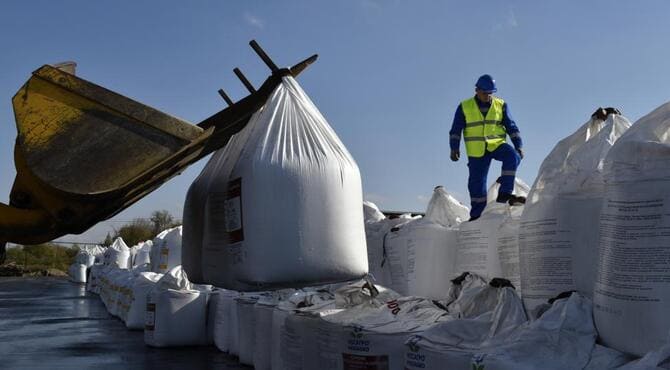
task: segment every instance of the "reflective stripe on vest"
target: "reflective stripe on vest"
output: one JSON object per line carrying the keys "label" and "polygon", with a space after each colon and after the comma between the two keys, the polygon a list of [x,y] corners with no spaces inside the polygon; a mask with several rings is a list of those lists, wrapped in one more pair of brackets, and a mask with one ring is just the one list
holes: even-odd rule
{"label": "reflective stripe on vest", "polygon": [[465,117],[466,124],[463,134],[467,155],[470,157],[482,157],[486,151],[492,152],[502,144],[506,142],[506,131],[502,123],[504,101],[497,97],[492,97],[491,106],[488,111],[486,117],[483,116],[474,97],[461,102],[461,107]]}

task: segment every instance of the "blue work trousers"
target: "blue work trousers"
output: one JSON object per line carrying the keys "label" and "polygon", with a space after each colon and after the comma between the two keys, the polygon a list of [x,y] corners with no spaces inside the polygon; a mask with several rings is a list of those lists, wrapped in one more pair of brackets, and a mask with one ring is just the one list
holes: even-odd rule
{"label": "blue work trousers", "polygon": [[468,188],[471,200],[471,206],[470,217],[479,217],[485,208],[487,199],[487,177],[490,165],[492,159],[502,162],[502,170],[500,178],[500,186],[499,193],[512,194],[514,187],[514,182],[517,168],[520,163],[520,157],[516,151],[510,144],[502,144],[492,152],[486,151],[483,157],[468,157],[469,176],[468,183]]}

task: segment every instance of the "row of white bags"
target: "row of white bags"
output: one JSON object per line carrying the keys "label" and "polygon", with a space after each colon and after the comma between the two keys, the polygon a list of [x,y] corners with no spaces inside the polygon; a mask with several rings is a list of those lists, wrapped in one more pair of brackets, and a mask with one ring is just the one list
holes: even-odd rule
{"label": "row of white bags", "polygon": [[116,238],[112,245],[103,250],[103,257],[101,262],[106,265],[114,265],[122,269],[131,269],[148,263],[150,271],[157,273],[164,273],[177,266],[181,265],[182,233],[182,225],[164,230],[151,240],[145,241],[129,248],[121,237]]}
{"label": "row of white bags", "polygon": [[[487,207],[479,220],[472,222],[461,222],[468,218],[468,209],[447,193],[443,187],[435,188],[424,218],[403,217],[392,219],[384,218],[373,203],[366,203],[366,235],[368,247],[369,269],[379,284],[387,286],[403,295],[420,296],[435,299],[444,299],[449,289],[451,279],[464,272],[472,272],[490,279],[498,277],[510,280],[514,286],[519,287],[518,226],[523,206],[512,206],[495,202],[499,186],[496,182],[489,190]],[[528,191],[527,185],[517,179],[514,192],[524,196]]]}
{"label": "row of white bags", "polygon": [[543,163],[522,215],[519,239],[522,296],[527,309],[531,312],[543,301],[561,291],[574,290],[594,300],[594,317],[600,338],[604,344],[638,356],[657,349],[667,343],[670,326],[666,302],[670,296],[670,244],[670,195],[668,161],[670,157],[670,103],[666,103],[633,124],[620,115],[611,115],[605,120],[591,119],[576,132],[559,143]]}
{"label": "row of white bags", "polygon": [[[446,277],[464,271],[473,271],[489,277],[503,276],[520,288],[528,312],[534,316],[538,306],[561,291],[574,290],[596,301],[594,314],[602,340],[620,350],[640,355],[665,344],[670,325],[663,302],[670,294],[667,254],[669,219],[666,214],[670,199],[667,183],[669,176],[665,168],[668,159],[670,106],[664,105],[639,121],[629,130],[630,122],[620,115],[611,115],[604,121],[593,118],[572,135],[560,142],[544,162],[525,207],[509,207],[490,202],[481,220],[460,224],[448,218],[441,225],[427,212],[427,221],[404,219],[386,220],[370,209],[366,225],[371,271],[379,281],[404,294],[414,294],[437,298],[444,297]],[[517,192],[524,194],[523,186],[517,183]],[[627,318],[628,325],[620,325],[623,317]],[[495,196],[495,189],[490,189],[489,196]],[[435,264],[443,268],[436,272]],[[445,227],[452,222],[456,227]]]}
{"label": "row of white bags", "polygon": [[208,306],[212,292],[212,286],[191,284],[180,265],[163,274],[146,271],[146,266],[132,270],[120,269],[115,266],[94,265],[90,274],[96,274],[97,285],[89,284],[89,291],[98,294],[111,315],[118,317],[130,330],[144,330],[145,344],[156,347],[190,346],[212,344],[212,334],[208,335],[208,324],[213,325],[213,319],[208,319]]}
{"label": "row of white bags", "polygon": [[[590,300],[576,293],[553,302],[537,320],[528,322],[520,299],[508,282],[495,280],[488,284],[476,274],[467,274],[452,283],[448,299],[438,302],[416,297],[401,297],[394,292],[366,282],[293,291],[289,290],[259,293],[242,293],[191,284],[179,266],[162,276],[146,279],[154,273],[137,273],[131,292],[125,289],[122,281],[132,275],[132,271],[106,266],[107,272],[102,280],[121,281],[118,287],[109,289],[117,296],[103,298],[113,314],[129,323],[134,315],[144,328],[146,344],[163,347],[215,344],[221,350],[238,356],[241,363],[252,365],[259,369],[343,369],[364,366],[371,369],[441,369],[447,364],[456,367],[484,366],[488,369],[534,369],[542,364],[549,369],[588,368],[649,369],[667,360],[670,355],[668,348],[661,348],[636,361],[617,351],[596,345]],[[135,307],[144,306],[140,313],[123,313],[126,302]],[[135,301],[144,296],[145,302]],[[132,298],[127,302],[124,294]]]}
{"label": "row of white bags", "polygon": [[544,313],[535,321],[528,321],[520,298],[509,284],[488,284],[477,275],[469,274],[460,279],[451,289],[455,300],[451,302],[436,302],[416,297],[400,297],[389,290],[374,298],[368,295],[361,285],[354,284],[335,290],[286,291],[270,293],[243,293],[223,290],[219,292],[215,316],[214,341],[219,349],[239,357],[240,362],[261,369],[409,369],[478,368],[495,369],[592,369],[615,368],[637,370],[652,369],[668,359],[668,349],[662,349],[637,360],[620,352],[595,344],[596,332],[593,324],[591,300],[576,293],[566,295],[546,307]]}

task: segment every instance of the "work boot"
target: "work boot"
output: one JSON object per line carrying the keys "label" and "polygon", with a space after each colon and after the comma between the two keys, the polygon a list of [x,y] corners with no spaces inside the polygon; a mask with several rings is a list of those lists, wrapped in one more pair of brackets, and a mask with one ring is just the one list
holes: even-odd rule
{"label": "work boot", "polygon": [[512,194],[509,199],[508,202],[509,205],[512,206],[524,205],[526,201],[526,197],[521,196],[517,196]]}
{"label": "work boot", "polygon": [[499,203],[507,203],[511,206],[513,206],[525,204],[526,200],[526,198],[522,196],[517,196],[513,194],[503,193],[499,193],[496,200]]}

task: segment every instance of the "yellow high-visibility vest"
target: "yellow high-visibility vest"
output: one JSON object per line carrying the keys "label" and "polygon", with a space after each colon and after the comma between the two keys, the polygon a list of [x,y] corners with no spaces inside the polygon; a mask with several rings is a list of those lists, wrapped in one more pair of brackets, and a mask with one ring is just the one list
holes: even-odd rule
{"label": "yellow high-visibility vest", "polygon": [[497,97],[492,97],[491,105],[487,113],[486,117],[483,116],[474,97],[461,102],[461,107],[465,117],[465,127],[463,136],[468,157],[483,157],[486,151],[492,152],[502,144],[506,142],[506,128],[502,125],[503,115],[503,109],[504,101]]}

